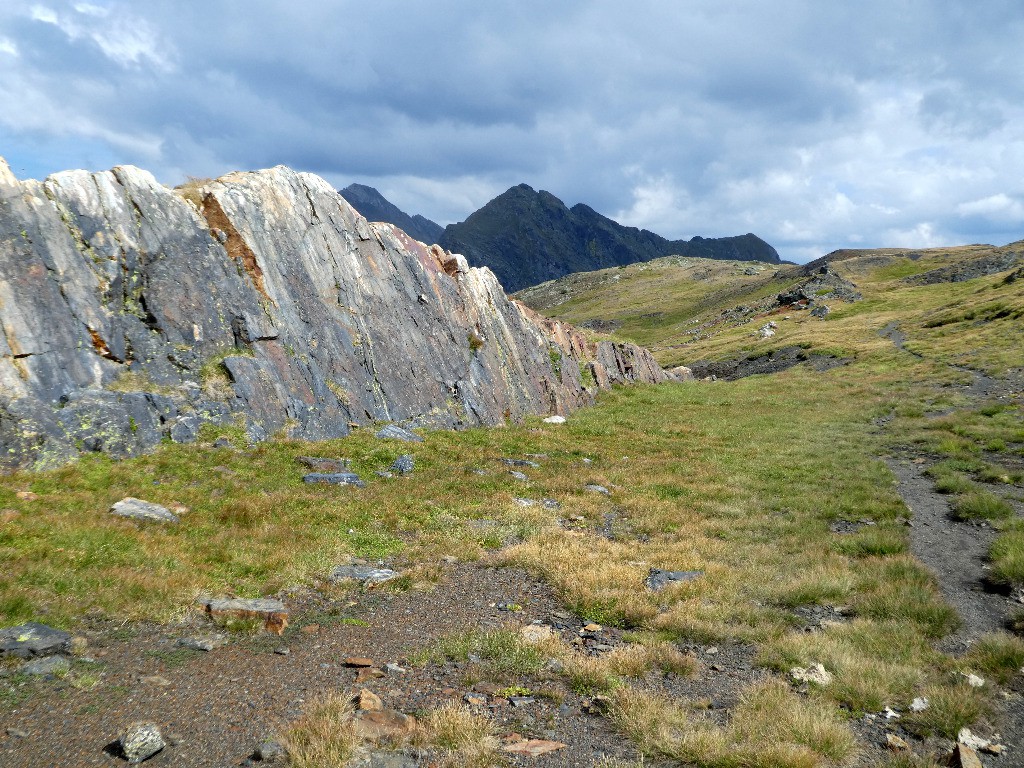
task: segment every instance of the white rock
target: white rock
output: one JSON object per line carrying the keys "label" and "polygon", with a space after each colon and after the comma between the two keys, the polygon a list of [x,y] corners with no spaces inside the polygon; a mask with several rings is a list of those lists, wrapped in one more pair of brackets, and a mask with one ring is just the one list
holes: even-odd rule
{"label": "white rock", "polygon": [[805,668],[801,667],[795,667],[790,670],[791,677],[797,682],[805,682],[814,683],[823,686],[829,685],[834,679],[832,674],[825,669],[821,663],[816,663]]}
{"label": "white rock", "polygon": [[113,505],[110,511],[114,515],[136,519],[176,524],[179,523],[179,518],[164,506],[131,497],[126,497]]}
{"label": "white rock", "polygon": [[927,710],[929,707],[929,700],[925,697],[916,697],[910,705],[910,710],[913,712],[921,712]]}
{"label": "white rock", "polygon": [[977,688],[982,688],[985,684],[985,680],[982,678],[972,673],[963,673],[969,686]]}
{"label": "white rock", "polygon": [[543,420],[544,423],[553,424],[562,424],[566,423],[566,418],[562,416],[558,415],[555,415],[547,417]]}
{"label": "white rock", "polygon": [[976,735],[968,728],[964,727],[958,733],[957,742],[976,750],[983,750],[991,746],[992,742]]}
{"label": "white rock", "polygon": [[900,715],[898,712],[887,706],[883,713],[887,720],[900,719]]}

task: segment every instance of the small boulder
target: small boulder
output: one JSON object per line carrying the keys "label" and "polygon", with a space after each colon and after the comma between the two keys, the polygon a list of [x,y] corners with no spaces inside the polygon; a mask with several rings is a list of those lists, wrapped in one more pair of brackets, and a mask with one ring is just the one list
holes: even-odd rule
{"label": "small boulder", "polygon": [[565,424],[567,420],[564,416],[558,415],[553,415],[543,419],[543,423],[558,425]]}
{"label": "small boulder", "polygon": [[585,484],[585,490],[592,492],[599,493],[605,495],[610,495],[610,491],[606,487],[596,484]]}
{"label": "small boulder", "polygon": [[358,692],[354,698],[354,702],[357,710],[362,711],[381,711],[384,709],[382,700],[378,695],[368,689],[364,688]]}
{"label": "small boulder", "polygon": [[522,468],[539,468],[540,464],[534,461],[521,459],[506,458],[502,458],[498,460],[507,466]]}
{"label": "small boulder", "polygon": [[176,524],[180,522],[179,518],[167,508],[157,504],[131,497],[126,497],[113,505],[110,511],[113,515],[140,520]]}
{"label": "small boulder", "polygon": [[286,757],[286,751],[282,744],[276,741],[268,741],[261,744],[256,750],[253,756],[256,761],[263,762],[268,762],[283,761]]}
{"label": "small boulder", "polygon": [[961,743],[956,745],[952,754],[949,765],[953,768],[984,768],[982,763],[975,750],[968,746]]}
{"label": "small boulder", "polygon": [[409,442],[423,442],[423,438],[415,433],[393,424],[384,427],[375,434],[375,437],[379,439],[391,439]]}
{"label": "small boulder", "polygon": [[382,710],[380,711],[361,711],[357,713],[354,722],[356,730],[363,738],[373,741],[378,741],[384,739],[400,739],[413,733],[416,728],[416,718],[393,710]]}
{"label": "small boulder", "polygon": [[408,454],[404,454],[395,459],[389,468],[392,472],[396,472],[403,475],[413,472],[415,464],[414,464],[414,457]]}
{"label": "small boulder", "polygon": [[795,667],[790,670],[790,674],[794,681],[812,683],[823,686],[829,685],[833,679],[833,675],[826,670],[823,665],[819,663],[815,663],[805,668],[801,667]]}
{"label": "small boulder", "polygon": [[0,630],[0,656],[12,656],[20,658],[49,655],[57,653],[66,652],[70,649],[71,634],[36,622],[29,622],[24,624]]}
{"label": "small boulder", "polygon": [[509,473],[510,476],[516,480],[524,482],[529,480],[528,476],[524,473],[520,471],[515,470],[511,470]]}
{"label": "small boulder", "polygon": [[165,743],[158,726],[150,722],[139,722],[129,725],[119,740],[123,755],[130,764],[138,764],[154,755],[164,748]]}
{"label": "small boulder", "polygon": [[892,733],[887,733],[886,736],[885,746],[890,750],[896,752],[906,752],[910,751],[910,745],[902,738]]}
{"label": "small boulder", "polygon": [[243,619],[254,618],[262,620],[267,631],[281,635],[288,624],[289,611],[281,601],[270,599],[251,599],[221,598],[209,600],[205,604],[207,613],[214,618],[232,618]]}

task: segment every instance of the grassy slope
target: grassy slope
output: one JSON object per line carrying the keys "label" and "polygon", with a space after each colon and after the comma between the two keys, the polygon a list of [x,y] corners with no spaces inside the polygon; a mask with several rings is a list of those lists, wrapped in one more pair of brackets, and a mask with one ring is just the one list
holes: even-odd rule
{"label": "grassy slope", "polygon": [[[877,711],[887,705],[904,708],[921,693],[936,703],[910,726],[949,735],[983,715],[989,694],[957,683],[956,670],[985,668],[992,675],[1017,662],[1018,641],[998,636],[985,658],[952,659],[932,650],[931,642],[954,627],[958,618],[942,600],[930,575],[907,554],[906,511],[878,454],[884,448],[873,418],[896,412],[901,433],[928,446],[956,437],[950,448],[977,457],[976,443],[1020,452],[1020,405],[950,419],[949,430],[928,428],[922,414],[958,404],[942,383],[965,376],[941,361],[974,365],[997,374],[1019,360],[1021,321],[964,319],[927,327],[930,319],[961,316],[998,302],[1022,307],[1022,282],[1001,285],[1001,275],[961,284],[914,288],[895,282],[907,269],[900,261],[865,267],[854,259],[841,263],[867,297],[821,321],[792,312],[770,344],[804,343],[855,352],[854,364],[820,374],[799,367],[769,378],[618,389],[561,427],[530,423],[501,429],[429,434],[424,445],[382,443],[363,430],[348,439],[315,445],[277,439],[245,451],[168,445],[152,456],[116,463],[98,457],[58,471],[0,479],[0,626],[30,618],[73,627],[89,611],[113,617],[165,619],[193,609],[197,593],[267,594],[319,578],[346,554],[389,558],[412,569],[403,586],[428,587],[440,556],[484,557],[507,541],[522,541],[495,556],[543,575],[582,616],[633,628],[636,641],[741,639],[759,643],[762,662],[780,670],[821,661],[837,677],[834,684],[799,701],[771,688],[750,691],[751,709],[782,697],[809,729],[842,710]],[[783,282],[765,273],[732,279],[733,266],[639,266],[620,271],[622,335],[653,343],[665,364],[759,348],[751,322],[693,341],[683,317],[696,308],[713,311],[778,291]],[[648,710],[671,720],[672,708],[629,693],[619,696],[618,721],[647,749],[701,765],[726,765],[730,755],[761,750],[777,765],[813,765],[841,755],[797,729],[771,735],[699,722],[700,744],[661,740],[630,724]],[[303,485],[296,455],[348,456],[371,484],[364,490]],[[106,510],[125,494],[191,507],[178,528],[165,528],[113,519]],[[814,604],[849,606],[857,618],[811,635],[796,631],[794,608]],[[702,578],[652,595],[641,584],[649,567],[705,571]],[[613,299],[597,291],[558,308],[573,319],[608,316]],[[547,453],[527,486],[511,479],[496,457]],[[372,474],[406,451],[416,454],[417,471],[409,478],[379,479]],[[877,330],[897,320],[924,360],[895,349]],[[517,506],[514,496],[555,497],[564,507],[557,512]],[[876,522],[853,535],[833,536],[827,525],[840,518]],[[611,487],[611,498],[583,490],[585,482]],[[692,281],[686,271],[709,269],[711,279]],[[610,518],[612,538],[594,533]],[[466,472],[467,467],[487,467],[487,476]],[[33,501],[17,497],[18,490],[39,494]],[[927,258],[912,264],[919,272],[930,267]]]}

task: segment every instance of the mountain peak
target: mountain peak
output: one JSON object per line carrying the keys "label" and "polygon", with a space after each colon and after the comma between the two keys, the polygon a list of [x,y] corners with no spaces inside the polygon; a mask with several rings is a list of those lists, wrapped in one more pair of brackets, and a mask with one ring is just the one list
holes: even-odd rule
{"label": "mountain peak", "polygon": [[438,244],[451,251],[464,254],[473,265],[490,267],[507,291],[514,291],[571,273],[623,265],[675,254],[715,258],[781,263],[778,254],[771,246],[752,234],[733,237],[670,241],[650,231],[622,225],[580,202],[569,209],[558,197],[544,190],[536,191],[527,184],[519,184],[508,189],[458,224],[448,225]]}
{"label": "mountain peak", "polygon": [[443,228],[434,222],[418,214],[411,216],[400,209],[389,201],[375,188],[361,184],[353,183],[338,192],[356,211],[369,220],[386,222],[395,225],[417,240],[430,244],[437,243],[443,232]]}

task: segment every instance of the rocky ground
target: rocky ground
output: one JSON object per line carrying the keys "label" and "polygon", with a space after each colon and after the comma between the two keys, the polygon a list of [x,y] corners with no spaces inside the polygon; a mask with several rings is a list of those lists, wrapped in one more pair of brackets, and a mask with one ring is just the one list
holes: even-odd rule
{"label": "rocky ground", "polygon": [[[550,740],[564,746],[537,757],[508,752],[511,765],[592,766],[605,757],[636,760],[635,750],[612,726],[592,697],[573,692],[559,675],[545,673],[515,682],[526,690],[515,690],[476,660],[413,664],[410,660],[439,638],[470,629],[522,628],[542,623],[588,655],[606,654],[624,642],[619,630],[590,627],[588,617],[573,615],[545,585],[521,570],[454,561],[441,563],[435,588],[396,593],[385,588],[354,590],[325,586],[286,594],[293,624],[281,635],[222,631],[200,611],[179,625],[117,625],[96,619],[80,630],[70,672],[29,677],[18,673],[19,663],[6,661],[0,669],[12,693],[0,701],[0,766],[113,766],[125,764],[117,740],[132,721],[151,721],[160,727],[168,746],[147,761],[147,765],[196,767],[259,765],[262,745],[275,739],[320,694],[334,690],[373,691],[384,709],[416,715],[454,699],[491,715],[509,744],[518,738]],[[934,458],[907,453],[889,459],[912,517],[910,529],[912,552],[936,573],[944,593],[964,619],[964,627],[941,643],[945,651],[959,655],[981,634],[1002,628],[1018,603],[1014,596],[986,591],[985,555],[994,531],[950,519],[947,499],[935,493],[923,471]],[[725,723],[740,691],[769,672],[755,665],[756,647],[738,644],[683,646],[700,662],[694,678],[654,672],[638,684],[705,704],[710,717]],[[954,746],[938,738],[922,743],[882,713],[870,713],[851,721],[864,746],[856,765],[879,765],[893,736],[906,741],[919,753],[939,753]],[[978,731],[1008,747],[1007,756],[981,756],[983,766],[1013,766],[1024,746],[1024,700],[1017,684],[1005,689],[999,712]],[[977,376],[965,393],[975,399],[1020,395],[1021,384]],[[371,756],[365,765],[409,767],[431,765],[430,753]],[[805,631],[815,632],[826,622],[844,618],[827,605],[807,610]]]}

